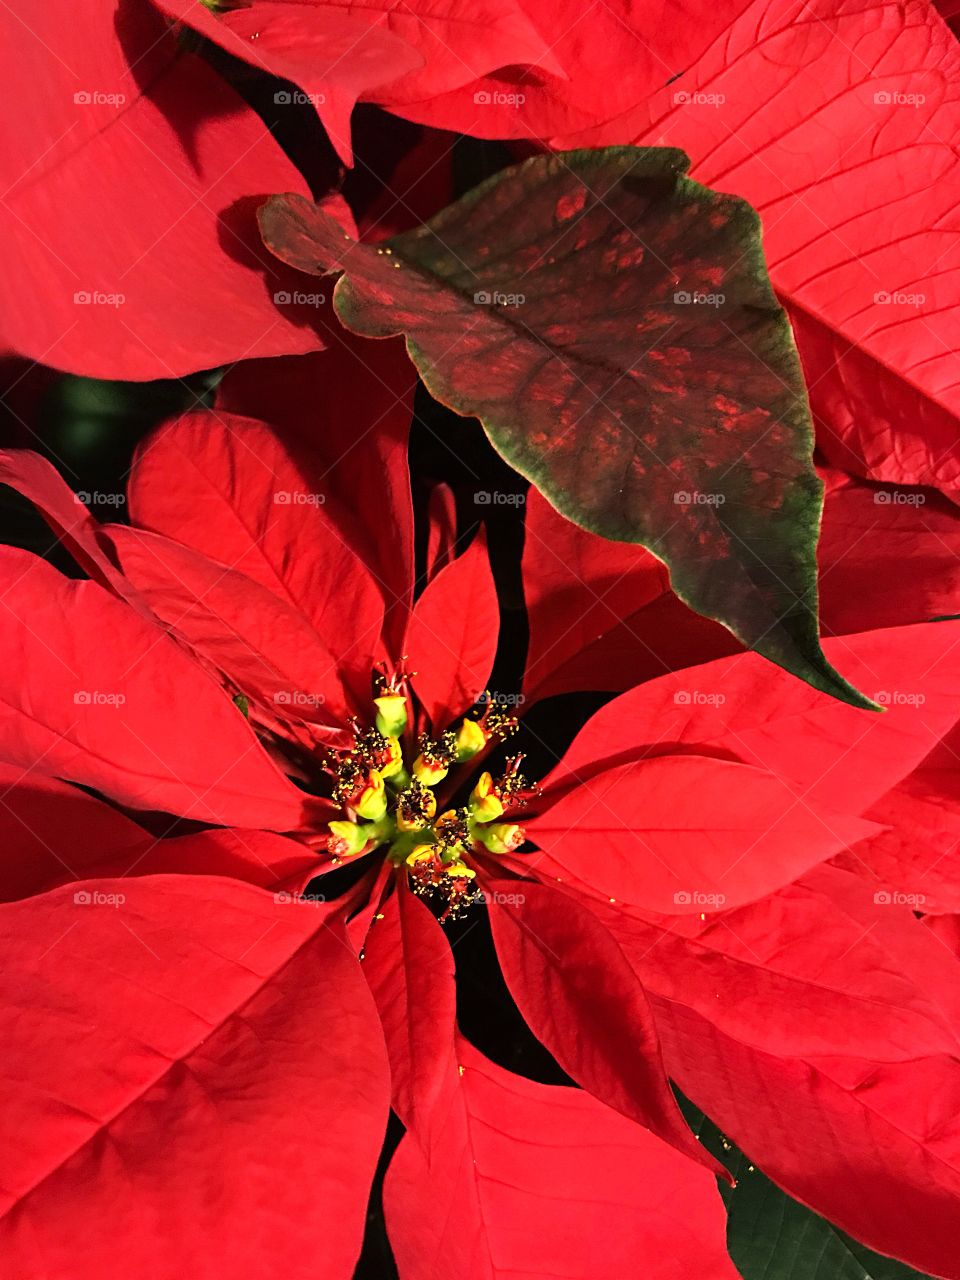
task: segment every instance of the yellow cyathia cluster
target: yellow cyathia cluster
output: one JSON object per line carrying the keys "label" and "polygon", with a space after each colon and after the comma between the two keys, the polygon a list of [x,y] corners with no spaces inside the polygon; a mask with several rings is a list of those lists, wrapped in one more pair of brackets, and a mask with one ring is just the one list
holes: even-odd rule
{"label": "yellow cyathia cluster", "polygon": [[381,674],[381,693],[374,699],[375,713],[373,728],[354,724],[354,743],[332,762],[334,799],[343,807],[344,818],[329,823],[328,851],[343,860],[384,846],[390,862],[407,870],[414,891],[445,901],[444,919],[455,916],[479,897],[470,853],[484,851],[500,854],[518,849],[525,839],[522,826],[510,819],[508,810],[522,806],[533,792],[519,772],[521,755],[509,760],[503,775],[496,779],[488,772],[481,773],[464,805],[456,809],[444,805],[457,790],[457,768],[476,760],[492,742],[501,741],[516,730],[516,720],[486,706],[481,717],[463,719],[458,729],[445,731],[437,740],[422,734],[414,743],[409,728],[407,673]]}

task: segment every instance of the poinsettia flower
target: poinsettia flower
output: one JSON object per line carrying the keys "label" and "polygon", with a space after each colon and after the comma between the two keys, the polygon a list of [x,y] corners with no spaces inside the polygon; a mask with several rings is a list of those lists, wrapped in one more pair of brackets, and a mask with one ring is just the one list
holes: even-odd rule
{"label": "poinsettia flower", "polygon": [[[490,704],[475,718],[463,714],[482,700],[499,633],[496,594],[482,539],[437,573],[412,609],[385,589],[345,538],[348,526],[335,501],[285,449],[279,436],[257,421],[219,414],[175,420],[146,443],[134,465],[129,488],[131,528],[104,526],[97,535],[111,544],[123,571],[122,601],[94,582],[75,584],[29,553],[6,549],[11,636],[22,646],[70,655],[62,670],[42,675],[31,658],[10,662],[4,694],[3,751],[8,761],[95,787],[127,807],[165,808],[177,817],[296,831],[328,856],[327,868],[370,854],[412,888],[438,898],[449,916],[475,900],[484,865],[472,855],[483,848],[499,854],[523,841],[513,810],[528,794],[516,758],[495,776],[470,766],[513,729],[513,719]],[[596,1092],[694,1155],[698,1151],[669,1094],[641,990],[620,966],[619,1034],[637,1042],[637,1058],[628,1068],[611,1049],[584,1069]],[[852,819],[797,816],[781,838],[772,884],[823,857],[873,829]],[[400,649],[390,646],[384,627],[389,603],[409,615]],[[744,783],[766,804],[778,783],[743,769]],[[755,832],[746,813],[734,837],[737,857]],[[456,780],[476,775],[468,801],[454,802]],[[395,554],[405,558],[401,511],[394,528]],[[217,698],[211,672],[221,672],[227,687]],[[421,671],[413,701],[407,665]],[[142,615],[144,607],[167,626],[162,631]],[[110,648],[96,647],[103,633],[111,635]]]}
{"label": "poinsettia flower", "polygon": [[[553,1108],[573,1154],[557,1199],[575,1193],[580,1234],[611,1221],[610,1184],[595,1198],[577,1177],[584,1130],[656,1160],[648,1131],[680,1153],[668,1155],[719,1278],[725,1277],[706,1160],[677,1112],[660,1057],[659,1020],[668,1034],[669,1072],[787,1189],[877,1247],[953,1276],[943,1229],[927,1227],[938,1206],[960,1195],[952,1133],[921,1112],[933,1079],[948,1098],[955,1086],[960,994],[944,948],[898,904],[875,904],[864,879],[824,864],[882,830],[864,815],[938,746],[960,719],[953,647],[958,623],[923,624],[841,637],[831,657],[872,689],[874,682],[913,694],[883,717],[866,717],[744,654],[659,677],[607,704],[589,720],[538,790],[511,749],[513,708],[487,686],[497,644],[498,608],[483,537],[453,555],[442,529],[433,532],[426,588],[412,600],[412,516],[402,426],[409,368],[391,343],[377,346],[363,420],[304,451],[301,435],[240,413],[241,381],[214,410],[166,424],[140,448],[128,486],[130,525],[99,525],[34,454],[7,454],[2,478],[33,498],[91,577],[82,582],[25,552],[3,551],[6,660],[0,669],[0,756],[9,768],[12,826],[41,812],[71,816],[39,827],[8,856],[51,844],[41,874],[22,873],[22,890],[41,895],[4,909],[15,944],[6,970],[15,994],[23,971],[54,985],[61,937],[75,907],[117,911],[110,929],[77,921],[62,944],[78,975],[93,961],[115,976],[93,996],[61,988],[50,1020],[16,1018],[18,1072],[35,1081],[35,1044],[64,1025],[71,1004],[131,1059],[118,1085],[99,1039],[85,1042],[97,1069],[70,1085],[81,1056],[39,1082],[9,1219],[10,1245],[26,1258],[68,1196],[78,1217],[114,1197],[114,1179],[97,1179],[88,1122],[73,1117],[118,1117],[103,1123],[138,1168],[123,1194],[126,1251],[136,1264],[161,1245],[136,1208],[159,1187],[156,1133],[173,1127],[177,1202],[210,1201],[212,1164],[201,1157],[217,1131],[216,1161],[244,1168],[252,1162],[264,1198],[279,1196],[281,1168],[320,1168],[337,1223],[327,1253],[316,1207],[308,1214],[311,1274],[348,1275],[388,1099],[408,1129],[387,1191],[396,1253],[411,1277],[430,1273],[424,1259],[454,1253],[469,1274],[524,1265],[510,1210],[492,1190],[497,1180],[521,1187],[523,1148],[541,1141]],[[527,1026],[590,1097],[582,1106],[499,1075],[455,1038],[452,953],[436,918],[480,911],[485,900],[504,977]],[[356,1133],[343,1139],[345,1169],[283,1126],[274,1152],[252,1156],[251,1130],[269,1134],[285,1091],[323,1128],[339,1095],[331,1081],[364,1079]],[[227,1264],[263,1244],[246,1180],[232,1175],[222,1195],[244,1228],[225,1245]],[[877,1125],[893,1126],[908,1090],[911,1121],[892,1165],[877,1159]],[[487,1183],[424,1192],[421,1165],[440,1176],[475,1159]],[[308,361],[319,392],[357,356],[347,348]],[[845,1161],[862,1149],[874,1163],[866,1193],[854,1196]],[[807,1160],[783,1120],[817,1134],[828,1159]],[[495,1105],[507,1120],[492,1149],[475,1132]],[[191,1260],[210,1227],[205,1212],[186,1233],[183,1257]],[[323,998],[303,1019],[303,988],[327,973]],[[636,1237],[609,1233],[605,1275]],[[132,986],[154,995],[142,1016],[127,1014]],[[711,1083],[698,1060],[698,1028],[708,1026]],[[747,1115],[746,1094],[759,1079],[765,1110]],[[727,1051],[744,1082],[723,1092]],[[280,1220],[304,1214],[300,1196],[284,1199]],[[214,1100],[191,1132],[199,1103],[193,1081]],[[305,888],[315,873],[332,901],[320,902]],[[353,887],[339,892],[331,872],[353,870]],[[215,828],[181,834],[183,818]]]}

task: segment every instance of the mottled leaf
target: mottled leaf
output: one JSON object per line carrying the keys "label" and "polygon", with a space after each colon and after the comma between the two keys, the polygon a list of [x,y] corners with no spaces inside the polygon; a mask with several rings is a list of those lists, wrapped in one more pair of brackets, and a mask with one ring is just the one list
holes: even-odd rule
{"label": "mottled leaf", "polygon": [[818,643],[815,550],[822,491],[812,467],[809,410],[792,334],[766,277],[756,214],[744,201],[708,190],[686,178],[687,157],[674,149],[621,147],[537,157],[493,177],[423,226],[373,247],[354,242],[335,221],[300,195],[276,196],[260,213],[264,241],[284,262],[317,275],[345,271],[335,290],[335,308],[347,328],[374,338],[401,333],[431,393],[460,413],[479,416],[496,448],[566,516],[605,537],[644,544],[667,563],[674,590],[700,613],[720,620],[746,643],[822,690],[863,706],[866,702],[826,663]]}

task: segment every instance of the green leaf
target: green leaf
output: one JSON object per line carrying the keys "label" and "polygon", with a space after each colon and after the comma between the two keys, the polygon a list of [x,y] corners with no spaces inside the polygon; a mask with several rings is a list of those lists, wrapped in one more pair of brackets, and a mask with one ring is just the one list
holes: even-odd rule
{"label": "green leaf", "polygon": [[821,652],[818,633],[815,548],[821,510],[821,488],[811,462],[813,439],[807,399],[791,329],[768,283],[757,215],[745,201],[706,189],[685,177],[689,159],[676,149],[617,147],[540,156],[495,175],[423,226],[377,245],[356,244],[339,224],[302,196],[274,196],[259,213],[264,242],[282,260],[312,274],[345,273],[333,293],[336,312],[347,329],[373,338],[405,333],[409,352],[431,394],[459,413],[479,417],[498,452],[570,519],[610,539],[642,543],[667,563],[675,592],[698,612],[720,620],[748,645],[816,687],[857,706],[872,706],[833,670]]}
{"label": "green leaf", "polygon": [[737,1181],[735,1187],[717,1181],[728,1211],[727,1246],[731,1258],[745,1280],[931,1280],[902,1263],[875,1253],[808,1208],[794,1200],[761,1173],[696,1107],[684,1098],[678,1099],[686,1119],[705,1147],[723,1163]]}

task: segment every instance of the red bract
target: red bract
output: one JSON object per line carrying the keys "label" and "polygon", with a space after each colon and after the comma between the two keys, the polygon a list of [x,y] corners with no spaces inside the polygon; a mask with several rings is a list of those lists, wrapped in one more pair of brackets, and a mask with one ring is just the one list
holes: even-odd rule
{"label": "red bract", "polygon": [[598,9],[586,10],[574,0],[524,0],[524,7],[532,20],[551,36],[551,48],[564,72],[563,78],[544,73],[544,67],[508,66],[452,92],[393,107],[412,120],[481,137],[547,139],[589,126],[634,107],[694,62],[747,6],[750,0],[723,0],[722,4],[691,0],[665,11],[623,0],[614,0]]}
{"label": "red bract", "polygon": [[[514,1273],[598,1275],[598,1252],[608,1275],[629,1275],[642,1258],[646,1276],[674,1280],[693,1274],[706,1280],[735,1280],[737,1274],[722,1248],[723,1222],[707,1176],[640,1127],[630,1124],[582,1092],[533,1084],[486,1061],[448,1025],[445,1091],[438,1103],[447,1125],[440,1141],[423,1149],[408,1135],[391,1163],[385,1190],[386,1221],[402,1276],[444,1280],[449,1276],[504,1277]],[[436,1186],[433,1213],[422,1214],[422,1187]],[[461,1173],[472,1164],[476,1177],[465,1181]]]}
{"label": "red bract", "polygon": [[375,1167],[389,1099],[387,1064],[370,994],[338,920],[329,909],[295,911],[245,884],[217,878],[169,875],[157,878],[96,881],[5,906],[0,913],[4,1071],[18,1088],[2,1119],[4,1146],[12,1156],[3,1181],[3,1252],[12,1273],[27,1278],[57,1272],[94,1277],[126,1271],[157,1280],[178,1268],[203,1280],[229,1276],[350,1275],[362,1233],[367,1199],[360,1188]]}
{"label": "red bract", "polygon": [[9,131],[3,171],[4,296],[3,346],[63,369],[102,377],[165,378],[249,356],[308,351],[322,345],[312,326],[317,310],[309,305],[276,306],[274,295],[293,286],[259,246],[254,217],[257,205],[272,191],[307,188],[264,124],[198,55],[187,52],[146,0],[114,5],[57,1],[39,6],[17,4],[0,9],[3,79],[20,115],[17,129]]}
{"label": "red bract", "polygon": [[[321,0],[256,0],[242,7],[206,5],[200,0],[153,0],[174,21],[186,23],[234,55],[271,74],[294,83],[317,110],[335,148],[347,164],[351,164],[350,114],[358,99],[392,107],[445,93],[501,66],[528,62],[563,74],[547,40],[540,35],[517,0],[444,0],[428,4],[416,2],[399,6],[379,0],[369,0],[344,8]],[[295,95],[283,90],[274,99],[276,106],[290,105]]]}
{"label": "red bract", "polygon": [[[96,524],[39,458],[9,453],[2,476],[34,499],[94,580],[73,582],[25,551],[2,555],[10,647],[0,671],[9,896],[40,895],[0,908],[14,1078],[30,1083],[7,1179],[6,1250],[25,1277],[60,1259],[51,1214],[75,1227],[93,1276],[106,1264],[91,1227],[111,1205],[115,1249],[138,1274],[240,1275],[251,1257],[261,1275],[350,1276],[387,1103],[382,1028],[394,1107],[408,1130],[386,1182],[389,1231],[405,1280],[455,1273],[488,1278],[530,1268],[529,1239],[547,1232],[540,1268],[555,1270],[589,1241],[592,1275],[619,1275],[632,1248],[654,1248],[665,1276],[690,1273],[732,1280],[707,1162],[676,1109],[667,1073],[786,1189],[873,1246],[943,1276],[960,1277],[948,1225],[960,1194],[960,1150],[950,1117],[956,1096],[960,991],[953,958],[864,861],[900,791],[941,785],[938,761],[960,719],[957,622],[898,626],[829,640],[830,655],[891,710],[870,718],[743,654],[668,673],[611,701],[589,720],[537,794],[491,752],[512,727],[501,697],[487,690],[498,635],[496,599],[483,538],[452,548],[444,501],[434,503],[427,587],[412,601],[413,532],[405,450],[412,372],[395,344],[343,348],[258,371],[261,394],[279,406],[272,424],[256,417],[246,369],[229,377],[215,409],[169,422],[141,446],[129,484],[131,526]],[[480,909],[482,889],[504,978],[528,1026],[585,1094],[537,1086],[504,1073],[456,1036],[453,953],[425,901],[447,916]],[[670,1207],[647,1224],[624,1182],[626,1166],[671,1189]],[[344,421],[331,391],[359,360],[365,367],[363,411]],[[311,876],[356,865],[352,888],[324,875],[330,901],[304,891]],[[689,1237],[665,1247],[671,1212],[689,1219]],[[558,1151],[546,1184],[535,1153],[547,1141]],[[915,868],[898,861],[900,894]]]}

